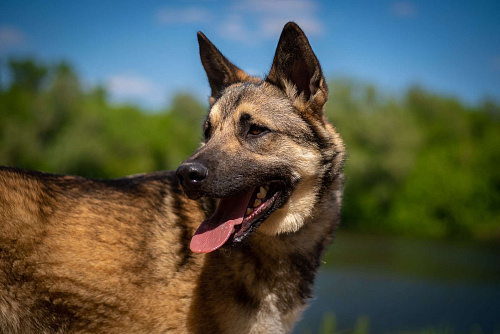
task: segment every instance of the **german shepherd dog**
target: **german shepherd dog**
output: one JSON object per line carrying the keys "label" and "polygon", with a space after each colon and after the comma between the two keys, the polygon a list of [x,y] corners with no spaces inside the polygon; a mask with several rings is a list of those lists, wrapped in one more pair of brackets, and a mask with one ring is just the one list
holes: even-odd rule
{"label": "german shepherd dog", "polygon": [[0,168],[0,333],[290,333],[311,297],[314,278],[323,252],[331,240],[339,221],[342,194],[344,147],[339,136],[322,112],[328,96],[328,89],[319,63],[303,31],[293,22],[283,28],[271,69],[264,80],[250,76],[227,60],[202,33],[198,33],[201,60],[211,88],[210,107],[204,125],[205,143],[174,172],[159,172],[109,180],[55,175],[6,167]]}

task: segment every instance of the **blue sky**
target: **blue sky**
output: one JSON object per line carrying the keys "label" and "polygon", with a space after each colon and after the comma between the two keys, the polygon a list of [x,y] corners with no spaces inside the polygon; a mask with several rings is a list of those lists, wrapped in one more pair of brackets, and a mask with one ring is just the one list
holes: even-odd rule
{"label": "blue sky", "polygon": [[198,57],[196,31],[202,30],[228,58],[252,74],[264,75],[269,69],[282,26],[288,21],[295,20],[306,32],[327,76],[345,76],[376,84],[387,93],[401,93],[410,85],[418,83],[431,90],[456,96],[469,103],[479,102],[487,96],[500,101],[500,1],[309,1],[305,0],[173,1],[0,1],[0,61],[4,62],[10,55],[33,55],[48,63],[63,59],[72,63],[86,86],[100,84],[107,87],[116,101],[128,101],[152,108],[159,108],[167,104],[177,91],[190,91],[203,100],[209,95],[209,87]]}

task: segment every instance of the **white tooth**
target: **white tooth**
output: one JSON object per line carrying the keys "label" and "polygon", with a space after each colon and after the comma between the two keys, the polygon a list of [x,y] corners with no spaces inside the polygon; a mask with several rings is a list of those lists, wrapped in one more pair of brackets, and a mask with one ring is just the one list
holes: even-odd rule
{"label": "white tooth", "polygon": [[246,213],[247,216],[251,214],[253,211],[253,209],[251,208],[247,208]]}
{"label": "white tooth", "polygon": [[269,189],[269,185],[266,184],[264,187],[267,192]]}
{"label": "white tooth", "polygon": [[255,199],[253,206],[256,207],[257,207],[261,204],[261,200],[259,199]]}
{"label": "white tooth", "polygon": [[230,233],[234,233],[235,231],[235,227],[233,225],[232,232]]}
{"label": "white tooth", "polygon": [[260,199],[266,198],[265,197],[267,193],[267,190],[266,190],[261,186],[258,195],[257,193],[257,198]]}

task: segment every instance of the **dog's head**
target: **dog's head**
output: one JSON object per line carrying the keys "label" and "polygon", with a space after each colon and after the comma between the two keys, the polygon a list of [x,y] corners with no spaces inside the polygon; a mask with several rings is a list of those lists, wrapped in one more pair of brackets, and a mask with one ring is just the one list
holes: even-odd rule
{"label": "dog's head", "polygon": [[283,29],[270,72],[264,80],[250,76],[227,60],[211,42],[199,31],[198,36],[201,60],[207,74],[211,89],[210,110],[204,125],[205,140],[202,146],[177,169],[177,175],[187,196],[194,199],[204,196],[220,199],[214,215],[202,223],[191,242],[191,249],[196,252],[211,252],[226,243],[239,244],[255,232],[271,235],[294,232],[300,229],[308,217],[314,216],[314,208],[340,169],[343,147],[340,138],[324,116],[323,109],[328,97],[328,89],[319,62],[314,54],[304,33],[295,23],[288,23]]}

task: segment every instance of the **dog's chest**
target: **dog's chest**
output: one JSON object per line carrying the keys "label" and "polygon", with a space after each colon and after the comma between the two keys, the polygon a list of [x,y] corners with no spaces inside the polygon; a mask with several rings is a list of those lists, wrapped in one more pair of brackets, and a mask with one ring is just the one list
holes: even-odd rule
{"label": "dog's chest", "polygon": [[294,325],[299,319],[304,307],[298,305],[286,311],[280,311],[278,306],[279,302],[279,299],[276,294],[270,293],[265,296],[261,302],[261,307],[256,314],[255,319],[256,320],[251,327],[250,333],[254,334],[273,333],[290,333]]}

